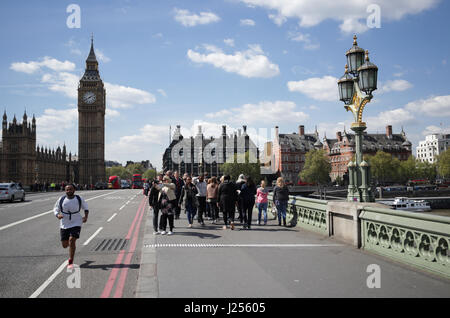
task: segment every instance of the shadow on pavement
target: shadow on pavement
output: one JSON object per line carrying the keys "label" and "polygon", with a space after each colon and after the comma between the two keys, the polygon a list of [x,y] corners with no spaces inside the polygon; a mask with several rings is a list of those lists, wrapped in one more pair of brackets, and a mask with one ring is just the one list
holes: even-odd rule
{"label": "shadow on pavement", "polygon": [[80,268],[93,269],[100,269],[107,270],[113,268],[119,268],[119,269],[123,268],[138,269],[140,268],[140,264],[126,264],[128,265],[120,264],[108,264],[90,265],[94,263],[93,261],[84,261],[86,262],[80,265],[79,264]]}
{"label": "shadow on pavement", "polygon": [[[204,239],[216,239],[221,238],[221,236],[213,234],[196,232],[192,231],[184,232],[179,232],[177,231],[173,234],[177,236],[179,235],[196,237]],[[206,227],[205,229],[207,229]]]}

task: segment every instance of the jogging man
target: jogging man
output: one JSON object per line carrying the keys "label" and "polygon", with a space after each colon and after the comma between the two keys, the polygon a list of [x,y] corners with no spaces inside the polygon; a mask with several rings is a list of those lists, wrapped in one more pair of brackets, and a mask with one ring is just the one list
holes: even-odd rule
{"label": "jogging man", "polygon": [[[67,185],[65,188],[65,195],[58,199],[55,204],[54,211],[55,216],[60,220],[60,230],[61,240],[63,248],[69,247],[69,255],[68,266],[72,268],[76,246],[76,240],[79,239],[82,224],[87,222],[89,211],[88,206],[84,199],[77,195],[75,195],[75,189],[73,185]],[[83,208],[85,217],[81,217],[80,211]]]}

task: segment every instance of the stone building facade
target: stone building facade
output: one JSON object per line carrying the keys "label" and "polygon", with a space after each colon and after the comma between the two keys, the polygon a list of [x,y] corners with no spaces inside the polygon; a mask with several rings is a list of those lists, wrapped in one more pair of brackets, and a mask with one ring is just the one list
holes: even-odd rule
{"label": "stone building facade", "polygon": [[169,147],[165,151],[163,155],[163,171],[171,170],[178,171],[182,174],[187,173],[196,176],[206,172],[210,176],[220,176],[223,174],[221,168],[224,163],[233,159],[237,155],[241,160],[245,153],[249,152],[252,161],[256,163],[259,157],[259,151],[247,133],[247,127],[243,125],[243,130],[239,130],[230,135],[227,135],[226,126],[222,126],[222,135],[216,138],[212,136],[208,139],[203,135],[201,126],[198,126],[198,132],[196,136],[192,136],[188,138],[183,137],[180,130],[180,126],[178,124]]}
{"label": "stone building facade", "polygon": [[44,184],[45,183],[77,182],[77,162],[72,161],[71,153],[67,154],[65,144],[62,149],[59,146],[56,150],[42,147],[36,147],[36,121],[35,116],[29,123],[26,113],[23,116],[22,123],[18,123],[15,115],[12,122],[8,123],[6,111],[4,112],[2,123],[2,140],[0,148],[0,182],[15,182],[20,183],[24,186],[30,186],[36,183]]}

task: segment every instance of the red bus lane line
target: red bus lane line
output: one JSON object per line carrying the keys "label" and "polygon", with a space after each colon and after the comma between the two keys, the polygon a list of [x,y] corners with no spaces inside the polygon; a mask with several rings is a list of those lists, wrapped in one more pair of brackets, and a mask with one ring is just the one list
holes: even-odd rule
{"label": "red bus lane line", "polygon": [[113,297],[116,298],[121,298],[123,294],[123,290],[125,285],[126,280],[128,271],[128,267],[127,266],[131,264],[131,260],[135,252],[138,239],[140,226],[142,222],[143,216],[144,215],[146,210],[144,206],[134,233],[132,243],[131,243],[129,251],[124,263],[125,267],[122,270],[117,284],[116,291]]}
{"label": "red bus lane line", "polygon": [[[125,250],[121,250],[114,264],[114,266],[109,277],[104,289],[100,297],[103,298],[108,298],[113,288],[118,275],[119,274],[120,266],[125,253]],[[132,224],[131,225],[127,236],[126,239],[130,239],[132,231],[140,214],[141,214],[141,210],[145,211],[145,198],[144,198],[141,203],[138,209],[135,217]]]}

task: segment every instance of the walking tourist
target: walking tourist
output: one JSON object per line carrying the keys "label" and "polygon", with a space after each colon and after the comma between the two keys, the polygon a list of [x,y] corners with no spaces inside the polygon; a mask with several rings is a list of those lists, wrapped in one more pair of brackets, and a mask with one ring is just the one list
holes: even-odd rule
{"label": "walking tourist", "polygon": [[[173,235],[174,223],[175,208],[177,204],[175,192],[176,185],[170,181],[172,181],[170,177],[166,175],[163,178],[163,184],[156,186],[160,189],[158,201],[161,214],[160,229],[162,230],[161,235],[166,235],[164,234]],[[167,222],[169,220],[169,233],[166,232]]]}
{"label": "walking tourist", "polygon": [[163,177],[162,175],[158,175],[156,180],[153,181],[149,193],[148,197],[149,201],[149,206],[152,208],[153,212],[153,227],[154,231],[153,234],[156,235],[162,233],[159,231],[158,224],[159,205],[158,203],[159,189],[157,186],[162,183],[162,179]]}
{"label": "walking tourist", "polygon": [[208,180],[207,191],[207,204],[209,207],[211,213],[212,223],[212,224],[216,224],[218,220],[219,216],[218,205],[218,186],[216,177],[212,177],[212,178]]}
{"label": "walking tourist", "polygon": [[255,184],[250,176],[248,176],[245,183],[242,185],[240,194],[242,207],[243,221],[243,229],[251,229],[252,215],[253,209],[255,202],[255,196],[257,192]]}
{"label": "walking tourist", "polygon": [[223,229],[226,229],[229,221],[231,231],[234,230],[234,219],[235,209],[237,198],[237,192],[236,185],[230,181],[230,175],[225,175],[223,183],[219,186],[218,195],[218,199],[222,207],[223,211],[223,216],[225,224]]}
{"label": "walking tourist", "polygon": [[261,221],[262,213],[263,211],[264,221],[264,225],[268,224],[267,223],[267,218],[268,198],[268,190],[266,189],[266,185],[265,180],[261,180],[261,186],[257,189],[256,198],[256,202],[258,210],[258,225],[261,225]]}
{"label": "walking tourist", "polygon": [[193,220],[195,216],[198,203],[197,197],[196,195],[198,191],[196,187],[192,182],[192,178],[189,176],[186,177],[185,185],[183,186],[179,201],[179,206],[184,212],[187,216],[188,220],[188,227],[192,229]]}
{"label": "walking tourist", "polygon": [[273,200],[278,212],[278,222],[280,227],[281,225],[281,220],[283,220],[283,226],[286,226],[286,217],[287,205],[289,198],[289,191],[287,186],[285,185],[283,177],[279,177],[276,182],[276,185],[273,191]]}
{"label": "walking tourist", "polygon": [[197,194],[198,204],[198,212],[197,216],[199,224],[203,226],[205,225],[204,222],[203,216],[206,211],[206,197],[207,185],[205,181],[204,180],[204,176],[200,175],[197,180],[195,184],[197,188],[198,192]]}

